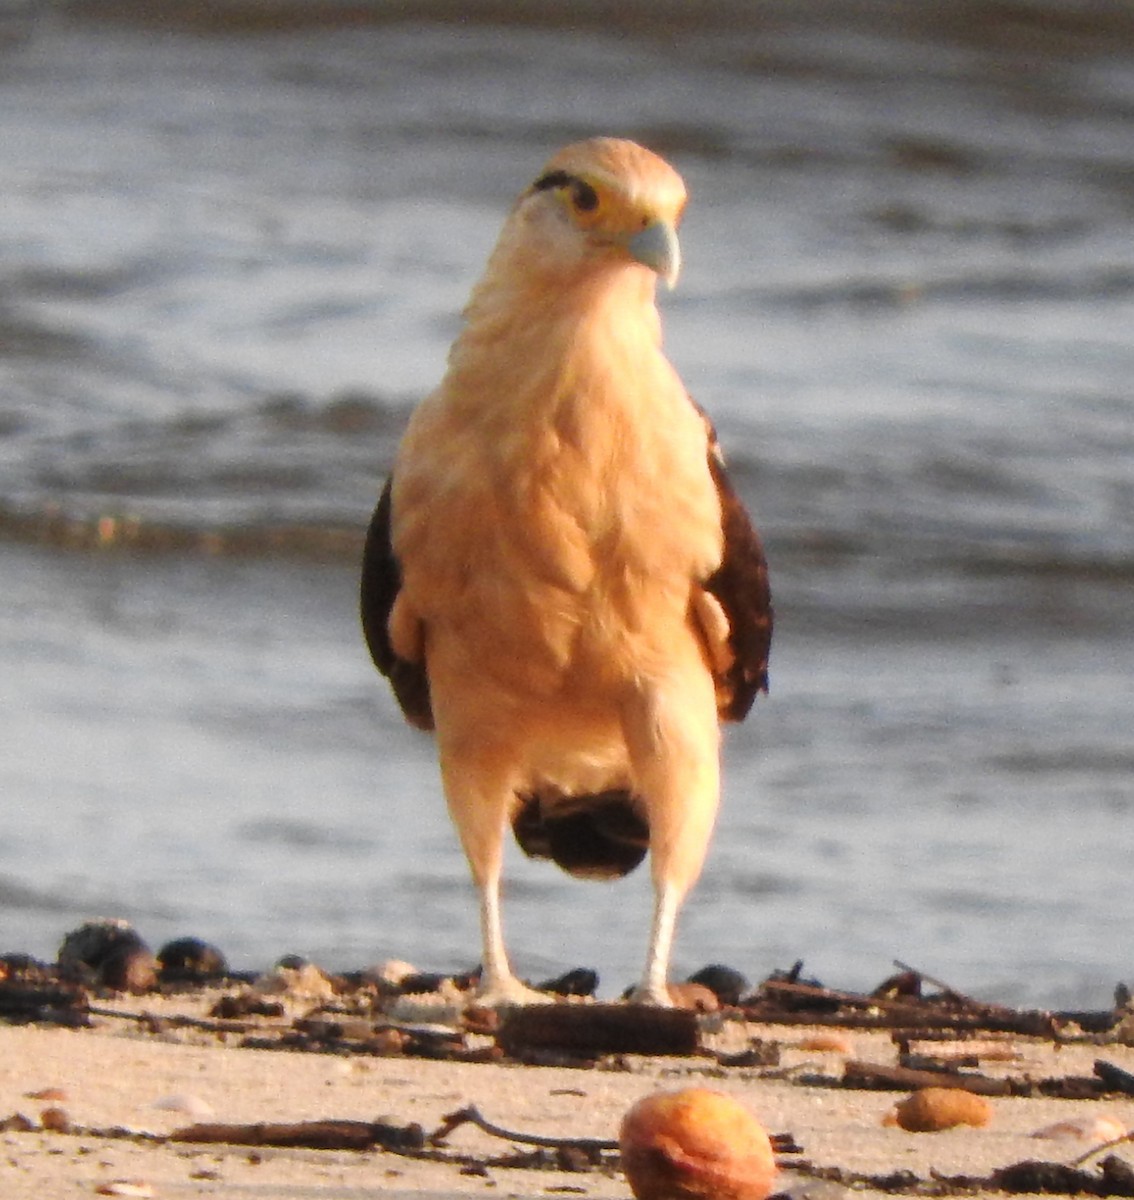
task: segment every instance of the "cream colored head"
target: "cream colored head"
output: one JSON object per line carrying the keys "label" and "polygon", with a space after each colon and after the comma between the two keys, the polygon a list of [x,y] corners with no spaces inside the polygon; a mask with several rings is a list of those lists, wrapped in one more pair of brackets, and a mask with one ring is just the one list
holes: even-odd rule
{"label": "cream colored head", "polygon": [[533,249],[538,245],[541,265],[565,276],[601,272],[617,265],[644,265],[673,287],[680,271],[680,253],[676,232],[688,195],[680,175],[660,157],[631,141],[611,138],[594,138],[567,146],[552,157],[529,189],[519,198],[511,223],[518,242]]}

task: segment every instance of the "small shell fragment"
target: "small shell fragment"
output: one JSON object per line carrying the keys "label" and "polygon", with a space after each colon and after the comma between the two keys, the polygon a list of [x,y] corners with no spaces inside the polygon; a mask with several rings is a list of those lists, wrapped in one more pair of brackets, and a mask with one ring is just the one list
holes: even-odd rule
{"label": "small shell fragment", "polygon": [[127,1180],[123,1179],[109,1181],[98,1186],[95,1190],[96,1194],[100,1195],[124,1197],[153,1197],[155,1193],[151,1185],[141,1180]]}
{"label": "small shell fragment", "polygon": [[1129,1132],[1125,1125],[1116,1117],[1110,1114],[1095,1115],[1061,1121],[1035,1131],[1031,1136],[1037,1138],[1054,1140],[1061,1139],[1073,1140],[1096,1145],[1101,1145],[1124,1138]]}
{"label": "small shell fragment", "polygon": [[153,1108],[164,1111],[180,1113],[195,1117],[209,1117],[215,1114],[209,1103],[198,1096],[191,1094],[173,1094],[161,1098],[154,1102]]}
{"label": "small shell fragment", "polygon": [[960,1088],[927,1087],[916,1092],[897,1104],[885,1120],[884,1124],[895,1124],[908,1132],[935,1132],[963,1125],[981,1127],[988,1124],[993,1114],[992,1105],[984,1098]]}

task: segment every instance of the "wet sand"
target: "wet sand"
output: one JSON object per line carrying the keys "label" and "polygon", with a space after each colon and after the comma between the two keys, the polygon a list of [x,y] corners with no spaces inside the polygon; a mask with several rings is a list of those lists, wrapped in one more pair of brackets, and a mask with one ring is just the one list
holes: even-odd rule
{"label": "wet sand", "polygon": [[[162,1135],[200,1120],[241,1123],[344,1119],[420,1124],[428,1134],[453,1110],[474,1103],[486,1118],[509,1129],[565,1137],[615,1138],[620,1117],[634,1100],[654,1090],[697,1085],[719,1089],[742,1099],[772,1132],[791,1132],[808,1164],[875,1176],[905,1170],[928,1182],[932,1174],[986,1177],[996,1169],[1031,1158],[1068,1163],[1089,1147],[1075,1140],[1039,1141],[1028,1135],[1054,1122],[1106,1112],[1134,1126],[1134,1097],[1120,1101],[995,1098],[989,1126],[918,1135],[881,1124],[901,1093],[818,1086],[799,1077],[840,1076],[842,1055],[794,1048],[813,1031],[799,1027],[747,1026],[729,1035],[783,1042],[778,1079],[762,1068],[723,1068],[705,1058],[627,1058],[618,1070],[540,1067],[259,1050],[223,1044],[215,1034],[192,1029],[142,1035],[133,1021],[101,1015],[90,1030],[0,1025],[0,1120],[20,1111],[38,1125],[44,1108],[63,1107],[75,1132],[6,1131],[0,1135],[0,1175],[6,1200],[56,1200],[94,1194],[114,1181],[134,1181],[138,1195],[256,1197],[265,1200],[393,1194],[630,1197],[625,1181],[616,1169],[578,1173],[497,1167],[469,1174],[459,1162],[428,1162],[377,1149],[359,1152],[272,1149],[135,1140],[106,1134],[121,1129]],[[981,1065],[985,1073],[1047,1077],[1090,1074],[1099,1056],[1126,1070],[1134,1069],[1134,1047],[1075,1044],[1057,1048],[1049,1041],[1019,1037],[1004,1042],[1019,1055],[1012,1063]],[[448,1136],[447,1154],[492,1158],[513,1146],[465,1124]],[[887,1032],[840,1032],[856,1059],[892,1064],[896,1051]],[[780,1176],[780,1189],[794,1195],[839,1196],[845,1187],[790,1168]],[[185,1012],[186,1000],[150,997],[113,1002],[121,1011]],[[46,1089],[58,1089],[62,1098],[33,1099]],[[1117,1150],[1130,1162],[1134,1146]]]}

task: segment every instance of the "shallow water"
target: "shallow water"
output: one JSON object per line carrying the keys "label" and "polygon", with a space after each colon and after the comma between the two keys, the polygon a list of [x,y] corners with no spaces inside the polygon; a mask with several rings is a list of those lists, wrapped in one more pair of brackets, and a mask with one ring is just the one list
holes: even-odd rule
{"label": "shallow water", "polygon": [[[681,925],[678,967],[728,960],[755,976],[798,959],[834,986],[870,986],[900,957],[971,991],[1020,1002],[1102,1005],[1130,969],[1134,534],[1134,17],[1124,5],[922,6],[835,4],[749,11],[722,5],[704,26],[675,33],[665,8],[628,8],[623,32],[564,27],[540,5],[499,24],[369,20],[344,29],[332,7],[299,6],[283,30],[243,18],[283,8],[230,5],[210,28],[131,19],[107,6],[17,10],[0,27],[0,569],[2,606],[0,946],[50,955],[66,927],[90,913],[129,915],[152,941],[187,932],[213,938],[242,966],[298,950],[340,967],[397,954],[431,968],[468,966],[478,957],[470,886],[438,795],[430,742],[406,729],[364,654],[354,615],[355,564],[368,511],[411,404],[438,379],[460,307],[512,198],[561,142],[598,131],[635,135],[672,157],[691,185],[682,286],[663,301],[669,353],[720,426],[734,473],[767,536],[779,617],[771,697],[726,743],[726,804],[711,861]],[[635,977],[649,915],[646,878],[591,888],[514,858],[507,919],[520,967],[538,976],[578,963],[599,966],[609,991]]]}

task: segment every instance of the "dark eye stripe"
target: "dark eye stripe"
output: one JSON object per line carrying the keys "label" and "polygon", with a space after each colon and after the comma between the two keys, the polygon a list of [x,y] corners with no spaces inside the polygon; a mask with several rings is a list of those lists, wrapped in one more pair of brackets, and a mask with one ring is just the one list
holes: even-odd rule
{"label": "dark eye stripe", "polygon": [[575,179],[565,171],[559,170],[544,175],[533,184],[533,191],[556,189],[569,186]]}
{"label": "dark eye stripe", "polygon": [[598,207],[599,199],[595,189],[585,181],[565,171],[559,170],[548,173],[537,180],[532,186],[532,191],[538,191],[565,188],[571,188],[573,202],[578,210],[588,212]]}

